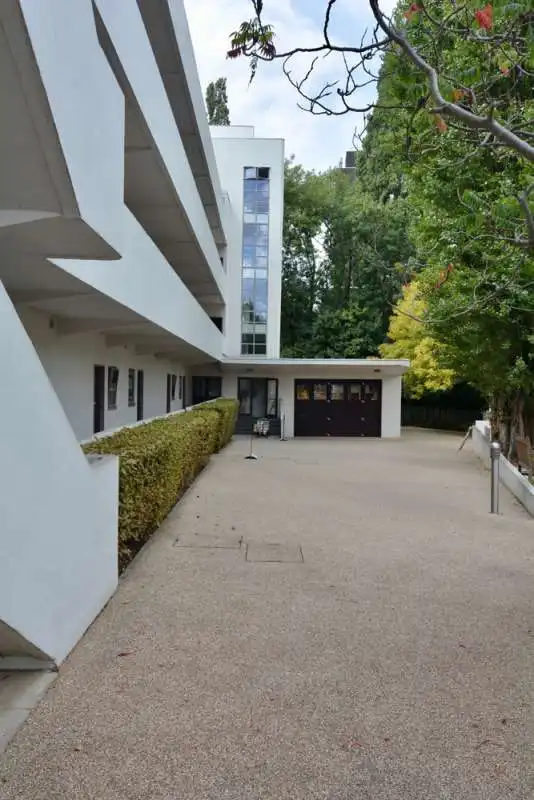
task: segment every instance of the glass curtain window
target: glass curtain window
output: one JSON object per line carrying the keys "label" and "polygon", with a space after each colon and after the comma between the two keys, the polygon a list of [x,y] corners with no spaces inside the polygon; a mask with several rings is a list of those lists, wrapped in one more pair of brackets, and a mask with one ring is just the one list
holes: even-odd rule
{"label": "glass curtain window", "polygon": [[266,355],[268,296],[269,219],[269,167],[244,167],[244,211],[243,234],[242,275],[242,326],[241,353],[247,355]]}

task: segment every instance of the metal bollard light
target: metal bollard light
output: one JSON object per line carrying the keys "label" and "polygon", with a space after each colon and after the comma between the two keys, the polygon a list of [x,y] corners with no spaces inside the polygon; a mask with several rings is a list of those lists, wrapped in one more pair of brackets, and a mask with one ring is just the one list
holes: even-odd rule
{"label": "metal bollard light", "polygon": [[492,442],[490,446],[491,474],[491,514],[499,514],[499,495],[500,473],[500,462],[501,448],[499,442]]}

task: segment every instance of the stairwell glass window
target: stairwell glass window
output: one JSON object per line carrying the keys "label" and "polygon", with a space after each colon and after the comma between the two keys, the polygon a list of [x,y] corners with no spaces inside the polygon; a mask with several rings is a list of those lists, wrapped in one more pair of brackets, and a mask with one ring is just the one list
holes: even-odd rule
{"label": "stairwell glass window", "polygon": [[269,167],[244,167],[244,209],[243,232],[242,277],[242,304],[241,353],[245,355],[266,355],[267,351],[268,276],[269,239]]}

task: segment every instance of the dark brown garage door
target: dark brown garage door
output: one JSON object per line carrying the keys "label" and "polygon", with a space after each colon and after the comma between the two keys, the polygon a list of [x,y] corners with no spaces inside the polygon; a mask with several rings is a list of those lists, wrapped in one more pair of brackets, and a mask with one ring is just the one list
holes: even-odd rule
{"label": "dark brown garage door", "polygon": [[295,380],[295,436],[346,436],[379,437],[381,433],[381,381],[372,380],[332,381],[310,380]]}

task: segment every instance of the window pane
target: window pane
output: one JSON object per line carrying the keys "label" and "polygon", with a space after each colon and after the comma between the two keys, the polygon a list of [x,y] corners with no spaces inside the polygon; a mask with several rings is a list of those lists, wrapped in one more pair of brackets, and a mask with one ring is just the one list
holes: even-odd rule
{"label": "window pane", "polygon": [[276,417],[278,414],[278,407],[277,399],[278,389],[278,381],[275,379],[269,379],[267,383],[267,416]]}
{"label": "window pane", "polygon": [[257,175],[257,168],[255,167],[245,167],[244,171],[244,175],[245,179],[255,179]]}
{"label": "window pane", "polygon": [[327,401],[327,385],[323,383],[317,383],[313,385],[313,391],[312,395],[314,401]]}
{"label": "window pane", "polygon": [[111,365],[108,369],[108,409],[116,409],[117,405],[118,384],[119,376],[119,369]]}
{"label": "window pane", "polygon": [[362,385],[359,381],[358,383],[351,383],[349,386],[348,395],[348,399],[350,402],[361,401],[362,397]]}
{"label": "window pane", "polygon": [[257,355],[266,355],[266,346],[264,345],[260,345],[256,344],[255,346],[254,353]]}
{"label": "window pane", "polygon": [[267,167],[261,167],[257,169],[257,171],[258,177],[262,179],[268,179],[269,177],[270,169]]}
{"label": "window pane", "polygon": [[310,401],[310,394],[308,385],[304,384],[297,384],[296,394],[297,396],[297,400],[302,401]]}
{"label": "window pane", "polygon": [[330,385],[331,401],[344,401],[344,384],[340,383],[331,383]]}
{"label": "window pane", "polygon": [[132,368],[128,369],[128,406],[135,406],[135,388],[136,370]]}

